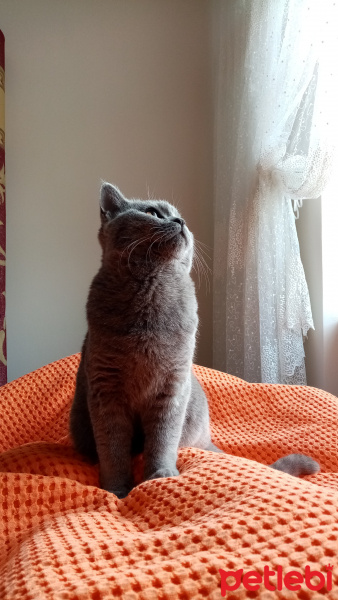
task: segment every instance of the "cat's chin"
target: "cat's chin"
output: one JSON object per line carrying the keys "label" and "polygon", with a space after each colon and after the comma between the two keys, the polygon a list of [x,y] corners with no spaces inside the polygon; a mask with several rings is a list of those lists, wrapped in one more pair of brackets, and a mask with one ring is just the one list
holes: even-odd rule
{"label": "cat's chin", "polygon": [[[126,262],[129,268],[132,267],[144,271],[153,270],[166,264],[177,263],[184,265],[192,263],[192,247],[189,247],[187,242],[181,238],[180,242],[178,240],[173,238],[160,248],[153,248],[149,251],[149,247],[139,251],[139,254],[134,253],[134,256],[126,257]],[[120,257],[125,256],[125,252],[122,251]]]}

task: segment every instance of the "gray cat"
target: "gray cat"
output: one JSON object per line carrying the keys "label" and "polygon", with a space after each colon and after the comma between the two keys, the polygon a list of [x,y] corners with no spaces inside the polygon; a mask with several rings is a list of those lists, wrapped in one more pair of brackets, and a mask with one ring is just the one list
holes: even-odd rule
{"label": "gray cat", "polygon": [[[195,289],[190,275],[194,252],[193,236],[177,210],[166,201],[126,199],[117,188],[104,182],[101,189],[101,227],[99,231],[99,240],[102,247],[102,261],[101,266],[91,285],[87,303],[88,332],[84,341],[76,383],[76,389],[70,416],[70,429],[76,450],[95,461],[99,461],[101,487],[123,499],[133,487],[131,455],[144,451],[144,479],[178,476],[176,465],[178,447],[190,446],[221,452],[211,441],[207,398],[192,371],[192,366],[198,322]],[[270,466],[297,475],[313,473],[319,470],[319,464],[304,455],[289,455]]]}

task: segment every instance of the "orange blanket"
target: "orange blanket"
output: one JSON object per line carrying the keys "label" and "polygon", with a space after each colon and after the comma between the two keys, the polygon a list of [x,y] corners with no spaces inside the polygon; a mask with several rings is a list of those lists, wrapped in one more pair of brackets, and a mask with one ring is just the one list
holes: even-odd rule
{"label": "orange blanket", "polygon": [[[338,399],[312,387],[248,384],[232,376],[196,366],[195,370],[210,400],[213,441],[225,450],[225,455],[190,448],[179,450],[179,477],[143,482],[123,500],[98,488],[98,468],[87,464],[71,448],[67,431],[69,414],[79,356],[75,355],[56,362],[3,387],[0,392],[0,600],[98,600],[122,598],[126,600],[186,600],[192,598],[260,598],[267,600],[278,598],[338,598],[338,518],[337,435]],[[322,473],[303,479],[297,479],[264,466],[293,451],[308,453],[321,463]]]}

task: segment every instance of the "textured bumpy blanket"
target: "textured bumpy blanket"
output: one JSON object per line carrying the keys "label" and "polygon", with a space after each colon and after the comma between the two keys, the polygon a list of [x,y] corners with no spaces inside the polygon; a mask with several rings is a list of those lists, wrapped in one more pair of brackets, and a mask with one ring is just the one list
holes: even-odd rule
{"label": "textured bumpy blanket", "polygon": [[[68,420],[79,356],[75,355],[48,365],[1,388],[0,397],[0,600],[101,600],[121,598],[127,600],[164,600],[261,598],[338,599],[338,454],[337,443],[338,399],[315,388],[247,383],[232,376],[197,366],[195,371],[209,398],[213,441],[225,451],[224,455],[191,448],[179,450],[178,465],[180,476],[140,483],[123,501],[98,488],[98,468],[87,463],[72,449],[68,434]],[[322,472],[300,480],[265,466],[281,456],[295,451],[307,453],[320,462]],[[135,464],[136,476],[141,464]]]}

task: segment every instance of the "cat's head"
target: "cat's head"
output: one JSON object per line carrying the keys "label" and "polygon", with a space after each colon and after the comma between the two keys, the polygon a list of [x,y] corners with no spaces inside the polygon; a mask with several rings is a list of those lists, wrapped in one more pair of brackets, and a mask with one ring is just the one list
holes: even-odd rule
{"label": "cat's head", "polygon": [[176,208],[166,201],[158,200],[144,200],[126,199],[118,188],[105,181],[101,187],[100,199],[101,221],[101,227],[99,231],[99,240],[103,250],[103,260],[112,261],[118,259],[121,265],[121,258],[125,257],[128,265],[138,265],[143,268],[148,268],[171,261],[176,261],[190,272],[193,258],[194,244],[193,236]]}

